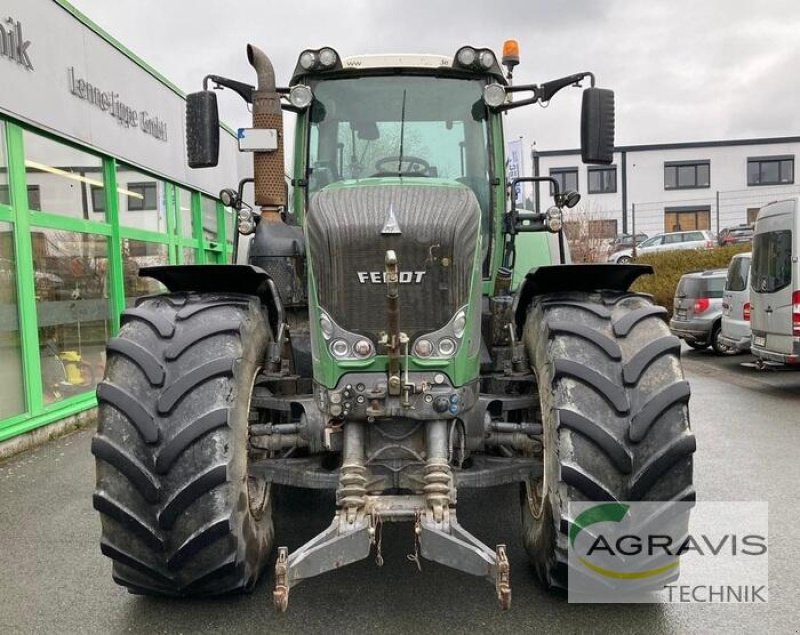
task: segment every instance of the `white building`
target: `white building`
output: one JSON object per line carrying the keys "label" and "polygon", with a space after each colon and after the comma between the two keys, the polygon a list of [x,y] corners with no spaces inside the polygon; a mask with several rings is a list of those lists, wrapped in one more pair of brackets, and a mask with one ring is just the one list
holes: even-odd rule
{"label": "white building", "polygon": [[[581,163],[579,150],[532,151],[533,175],[556,177],[563,189],[576,189],[583,197],[573,213],[599,224],[604,233],[611,236],[619,232],[655,233],[678,230],[709,229],[716,232],[725,227],[753,221],[759,208],[766,203],[800,192],[800,186],[795,181],[795,157],[800,151],[800,136],[788,137],[623,146],[617,147],[612,166],[588,166]],[[543,185],[538,193],[543,205],[548,203],[548,189]]]}

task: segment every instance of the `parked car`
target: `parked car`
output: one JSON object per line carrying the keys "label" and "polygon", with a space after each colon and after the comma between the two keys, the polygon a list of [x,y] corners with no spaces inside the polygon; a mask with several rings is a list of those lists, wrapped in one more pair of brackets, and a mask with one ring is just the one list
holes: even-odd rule
{"label": "parked car", "polygon": [[730,352],[728,348],[720,339],[721,334],[722,300],[727,273],[726,268],[707,271],[691,273],[682,276],[675,292],[673,316],[670,322],[670,329],[673,334],[687,342],[691,347],[699,350],[711,346],[718,355]]}
{"label": "parked car", "polygon": [[751,309],[749,279],[749,275],[751,260],[751,252],[734,255],[729,265],[723,296],[722,307],[722,332],[720,338],[721,342],[730,348],[732,352],[742,352],[750,349],[751,335]]}
{"label": "parked car", "polygon": [[723,228],[718,235],[718,244],[721,246],[726,246],[736,244],[748,243],[752,242],[754,231],[753,225],[744,224],[733,227]]}
{"label": "parked car", "polygon": [[798,208],[798,197],[765,205],[760,211],[755,224],[750,281],[752,310],[751,315],[752,336],[751,351],[759,360],[791,364],[800,364],[800,261],[800,212]]}
{"label": "parked car", "polygon": [[608,255],[610,255],[621,250],[632,248],[634,244],[638,245],[648,238],[648,235],[644,233],[638,233],[635,235],[628,233],[622,233],[616,235],[614,239],[609,243],[608,250]]}
{"label": "parked car", "polygon": [[[711,232],[704,230],[693,230],[695,231],[662,233],[647,239],[637,246],[637,255],[671,250],[686,249],[709,249],[714,248],[716,244]],[[633,248],[625,248],[608,256],[608,262],[623,264],[629,262],[633,257]]]}

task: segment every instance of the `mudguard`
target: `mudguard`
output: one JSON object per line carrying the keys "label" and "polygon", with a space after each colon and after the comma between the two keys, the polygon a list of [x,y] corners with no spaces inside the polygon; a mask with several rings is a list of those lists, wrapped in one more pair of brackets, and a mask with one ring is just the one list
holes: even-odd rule
{"label": "mudguard", "polygon": [[519,290],[515,318],[518,335],[522,332],[528,308],[537,295],[555,292],[609,290],[625,292],[639,276],[651,274],[655,271],[650,265],[616,264],[593,264],[576,264],[543,266],[532,269],[526,276]]}
{"label": "mudguard", "polygon": [[268,309],[269,320],[273,331],[273,335],[277,333],[278,325],[284,321],[284,310],[278,291],[271,277],[261,268],[251,265],[215,264],[203,265],[172,265],[141,267],[138,276],[152,278],[164,284],[171,292],[190,291],[201,293],[222,292],[257,296]]}

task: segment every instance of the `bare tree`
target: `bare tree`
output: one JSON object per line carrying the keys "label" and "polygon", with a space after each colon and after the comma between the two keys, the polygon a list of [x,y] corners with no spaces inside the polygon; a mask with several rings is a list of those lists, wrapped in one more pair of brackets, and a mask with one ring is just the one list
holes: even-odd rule
{"label": "bare tree", "polygon": [[596,203],[586,205],[581,204],[570,210],[565,210],[564,219],[564,229],[565,237],[569,245],[573,262],[602,262],[606,260],[608,246],[610,241],[616,235],[616,220],[613,219],[612,214],[599,208]]}

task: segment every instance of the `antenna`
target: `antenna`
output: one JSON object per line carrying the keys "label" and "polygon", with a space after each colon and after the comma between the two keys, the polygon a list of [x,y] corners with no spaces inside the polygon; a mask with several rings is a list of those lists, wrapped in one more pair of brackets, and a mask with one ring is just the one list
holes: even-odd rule
{"label": "antenna", "polygon": [[403,90],[403,95],[401,111],[401,120],[400,143],[399,147],[398,168],[398,175],[402,174],[403,149],[404,145],[404,131],[405,119],[406,97],[406,89]]}

